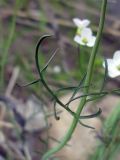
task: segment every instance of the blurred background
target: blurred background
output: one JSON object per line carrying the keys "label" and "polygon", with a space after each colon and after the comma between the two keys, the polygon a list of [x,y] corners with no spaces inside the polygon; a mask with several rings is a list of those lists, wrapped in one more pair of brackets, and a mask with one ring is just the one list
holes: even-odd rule
{"label": "blurred background", "polygon": [[[36,45],[41,36],[46,35],[52,35],[54,36],[44,41],[40,49],[40,57],[39,61],[42,69],[57,47],[58,49],[57,53],[49,65],[45,74],[46,81],[52,89],[54,91],[61,87],[76,86],[84,74],[87,66],[91,50],[91,48],[83,48],[84,56],[83,68],[80,70],[78,57],[81,52],[81,49],[79,50],[78,44],[73,40],[76,33],[76,27],[73,22],[73,18],[88,19],[92,22],[90,25],[93,31],[96,36],[98,28],[100,13],[101,0],[75,0],[77,1],[69,0],[0,0],[0,160],[7,160],[5,159],[14,160],[38,160],[49,147],[48,140],[50,138],[54,141],[58,141],[52,137],[49,137],[48,132],[49,126],[46,119],[54,113],[48,111],[52,103],[51,97],[41,84],[37,83],[27,87],[21,87],[18,85],[24,85],[39,78],[35,62],[35,51]],[[101,43],[99,49],[97,58],[95,63],[95,67],[94,85],[91,90],[97,91],[99,87],[104,74],[104,69],[102,65],[104,58],[112,58],[115,51],[120,49],[120,0],[108,0],[107,12],[105,25]],[[108,82],[106,85],[106,89],[112,89],[110,88],[120,87],[120,83],[119,78],[115,79],[108,78]],[[70,92],[61,92],[60,96],[64,96]],[[101,118],[105,119],[106,115]],[[43,137],[47,137],[47,140]]]}

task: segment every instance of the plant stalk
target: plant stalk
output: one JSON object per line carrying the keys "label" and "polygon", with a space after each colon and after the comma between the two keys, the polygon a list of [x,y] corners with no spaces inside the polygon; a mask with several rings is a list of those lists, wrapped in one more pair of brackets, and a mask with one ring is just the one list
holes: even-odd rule
{"label": "plant stalk", "polygon": [[2,87],[4,87],[4,82],[5,78],[4,80],[4,74],[6,63],[7,63],[9,50],[13,40],[15,34],[16,22],[16,16],[19,6],[19,0],[16,0],[15,3],[14,9],[14,13],[11,24],[10,28],[10,32],[6,41],[4,42],[6,43],[5,46],[2,57],[0,68],[0,78],[1,76],[0,83],[0,87],[4,88]]}
{"label": "plant stalk", "polygon": [[[98,49],[100,42],[101,38],[104,25],[106,10],[107,4],[107,0],[103,0],[101,8],[101,13],[99,27],[97,35],[95,44],[92,50],[92,51],[89,61],[87,72],[84,85],[86,86],[90,86],[92,75],[94,64],[94,63]],[[69,129],[68,130],[68,131],[61,141],[61,143],[60,143],[55,147],[50,150],[44,154],[42,160],[49,160],[50,157],[64,147],[69,140],[70,140],[75,129],[79,121],[80,113],[81,115],[82,110],[84,107],[86,103],[86,100],[87,96],[81,99],[80,106],[79,104],[77,111],[76,110],[76,115],[77,116],[73,117],[73,120]],[[85,87],[87,88],[84,88],[83,92],[84,94],[88,94],[89,92],[89,87]]]}

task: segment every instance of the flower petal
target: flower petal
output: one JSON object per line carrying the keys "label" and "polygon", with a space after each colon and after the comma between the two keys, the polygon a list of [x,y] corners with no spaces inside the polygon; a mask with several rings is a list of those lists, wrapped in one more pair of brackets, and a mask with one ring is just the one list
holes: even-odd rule
{"label": "flower petal", "polygon": [[82,23],[84,27],[87,27],[90,23],[91,22],[87,19],[84,19],[83,21],[82,19]]}
{"label": "flower petal", "polygon": [[[116,51],[114,54],[113,59],[107,59],[108,69],[108,75],[112,78],[114,78],[120,76],[120,70],[118,68],[120,64],[120,51]],[[103,61],[103,67],[105,67],[105,63]]]}
{"label": "flower petal", "polygon": [[119,50],[115,52],[113,57],[114,65],[116,65],[116,66],[120,65],[120,50]]}
{"label": "flower petal", "polygon": [[[109,59],[105,60],[107,61],[108,68],[111,67],[113,67],[113,59]],[[103,63],[104,68],[105,67],[105,63]]]}
{"label": "flower petal", "polygon": [[116,69],[112,70],[108,70],[108,75],[112,78],[114,78],[120,76],[120,71],[119,71]]}
{"label": "flower petal", "polygon": [[74,37],[74,41],[78,43],[78,44],[85,45],[82,41],[81,37],[77,35]]}
{"label": "flower petal", "polygon": [[[108,73],[109,77],[114,78],[120,75],[120,71],[119,71],[114,63],[113,59],[107,59],[108,69]],[[103,67],[105,67],[105,62],[103,62]]]}
{"label": "flower petal", "polygon": [[120,50],[119,50],[115,52],[113,58],[113,59],[117,59],[116,60],[120,59]]}
{"label": "flower petal", "polygon": [[82,23],[82,21],[78,18],[73,18],[73,20],[74,24],[78,27],[81,27]]}
{"label": "flower petal", "polygon": [[87,46],[92,47],[94,46],[96,38],[95,36],[91,36],[91,37],[88,41]]}
{"label": "flower petal", "polygon": [[80,36],[76,35],[74,38],[74,41],[80,44]]}
{"label": "flower petal", "polygon": [[92,30],[89,28],[84,28],[81,32],[81,37],[83,37],[90,38],[92,35]]}

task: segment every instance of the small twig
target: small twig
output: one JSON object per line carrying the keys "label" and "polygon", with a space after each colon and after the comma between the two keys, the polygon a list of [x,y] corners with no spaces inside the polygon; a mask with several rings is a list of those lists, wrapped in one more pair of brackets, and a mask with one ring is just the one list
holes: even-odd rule
{"label": "small twig", "polygon": [[10,97],[11,94],[16,83],[20,70],[20,68],[19,67],[15,67],[13,70],[13,72],[8,85],[6,91],[5,95],[8,97]]}

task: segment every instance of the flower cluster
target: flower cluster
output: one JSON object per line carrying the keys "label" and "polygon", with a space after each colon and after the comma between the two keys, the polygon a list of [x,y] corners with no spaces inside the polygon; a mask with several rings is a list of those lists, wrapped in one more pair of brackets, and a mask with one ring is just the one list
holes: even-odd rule
{"label": "flower cluster", "polygon": [[[108,71],[108,73],[109,77],[114,78],[120,76],[120,50],[119,50],[115,52],[113,56],[113,59],[107,59]],[[103,63],[104,68],[105,67],[105,63]]]}
{"label": "flower cluster", "polygon": [[75,37],[74,36],[74,41],[81,45],[88,46],[88,47],[92,47],[94,46],[96,37],[94,36],[93,35],[92,30],[88,27],[90,23],[90,21],[86,19],[82,20],[81,20],[78,18],[74,18],[73,21],[77,27],[77,31]]}

